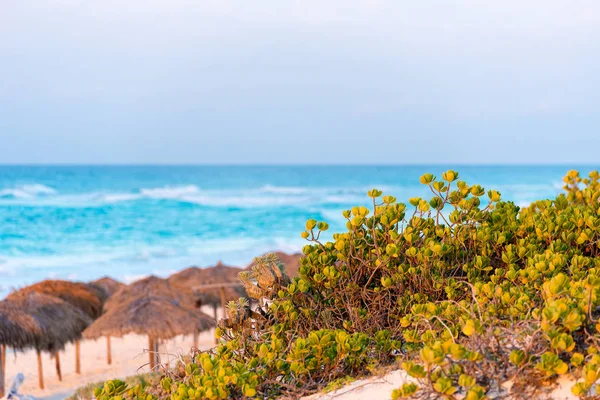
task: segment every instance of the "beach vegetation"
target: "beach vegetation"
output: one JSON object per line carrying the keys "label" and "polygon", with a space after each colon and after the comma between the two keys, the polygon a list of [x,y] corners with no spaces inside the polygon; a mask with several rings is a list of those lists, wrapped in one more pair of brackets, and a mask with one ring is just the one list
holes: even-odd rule
{"label": "beach vegetation", "polygon": [[96,399],[100,400],[102,398],[107,399],[126,398],[130,389],[135,388],[135,391],[149,391],[149,387],[160,385],[161,377],[158,373],[147,373],[145,374],[140,374],[125,378],[124,380],[113,380],[105,382],[95,382],[79,388],[73,395],[67,398],[67,400],[87,400]]}
{"label": "beach vegetation", "polygon": [[[255,310],[245,301],[231,302],[216,331],[221,342],[214,349],[193,354],[182,375],[166,372],[161,382],[162,396],[178,399],[271,398],[283,395],[294,397],[311,393],[349,376],[359,377],[383,365],[399,365],[412,379],[389,395],[393,398],[463,398],[544,397],[558,376],[569,374],[573,381],[572,393],[583,398],[594,393],[600,373],[600,176],[596,170],[583,178],[578,171],[569,171],[564,178],[564,191],[552,199],[538,200],[523,208],[502,199],[501,192],[459,180],[459,172],[450,170],[438,177],[427,173],[419,179],[432,195],[410,198],[406,204],[376,189],[367,192],[373,206],[344,210],[347,231],[333,234],[333,241],[320,240],[328,227],[327,223],[309,219],[301,236],[307,240],[297,277],[290,279],[276,257],[268,255],[255,260],[253,268],[239,275],[248,295],[259,303]],[[118,395],[137,400],[150,393],[149,388]]]}

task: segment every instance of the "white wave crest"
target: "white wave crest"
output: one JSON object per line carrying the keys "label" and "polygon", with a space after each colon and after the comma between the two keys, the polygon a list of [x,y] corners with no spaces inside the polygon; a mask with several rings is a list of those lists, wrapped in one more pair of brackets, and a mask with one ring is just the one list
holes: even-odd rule
{"label": "white wave crest", "polygon": [[181,197],[186,196],[197,194],[201,192],[199,187],[195,185],[186,185],[184,186],[166,186],[161,188],[141,189],[140,192],[142,196],[151,198],[164,199],[176,199]]}
{"label": "white wave crest", "polygon": [[321,203],[326,204],[331,203],[348,204],[352,204],[357,205],[365,203],[369,200],[367,196],[347,195],[328,195],[322,198]]}
{"label": "white wave crest", "polygon": [[137,200],[141,198],[142,196],[138,194],[130,193],[116,193],[112,194],[106,194],[101,197],[101,201],[108,203],[116,203],[120,202]]}
{"label": "white wave crest", "polygon": [[288,195],[281,195],[288,192],[284,187],[282,191],[278,190],[282,188],[267,187],[267,190],[273,190],[272,196],[264,195],[256,195],[256,192],[252,193],[243,191],[238,194],[234,192],[213,190],[202,191],[197,185],[187,185],[183,186],[178,186],[148,189],[141,189],[140,192],[141,197],[155,199],[173,200],[205,206],[218,207],[241,207],[239,208],[298,204],[308,199],[301,197],[289,195],[292,191],[296,194],[300,194],[299,188],[291,188]]}
{"label": "white wave crest", "polygon": [[310,189],[301,187],[294,187],[276,186],[267,184],[261,187],[259,191],[263,193],[278,194],[301,194],[305,193]]}
{"label": "white wave crest", "polygon": [[[82,193],[64,194],[58,194],[54,189],[41,185],[34,185],[18,189],[24,193],[13,193],[14,189],[9,193],[0,192],[0,198],[1,204],[22,204],[52,207],[100,207],[106,204],[113,204],[125,202],[141,201],[145,199],[162,200],[193,204],[210,207],[258,208],[263,207],[294,206],[303,207],[311,205],[335,204],[348,205],[363,204],[369,200],[366,195],[368,188],[360,186],[340,187],[305,187],[265,185],[259,188],[235,189],[208,189],[204,190],[193,184],[183,184],[185,185],[148,188],[119,192],[102,191]],[[35,196],[31,193],[41,193]],[[383,185],[374,185],[375,188]],[[391,194],[397,192],[390,190]],[[401,188],[396,191],[402,192]]]}
{"label": "white wave crest", "polygon": [[273,206],[299,205],[311,200],[307,197],[287,196],[268,197],[256,196],[243,196],[185,196],[179,199],[181,201],[204,206],[217,207],[226,207],[247,208]]}
{"label": "white wave crest", "polygon": [[34,198],[40,195],[52,195],[58,192],[54,189],[45,185],[35,183],[37,184],[27,184],[23,185],[13,188],[0,189],[0,197],[4,197],[20,199],[29,199]]}

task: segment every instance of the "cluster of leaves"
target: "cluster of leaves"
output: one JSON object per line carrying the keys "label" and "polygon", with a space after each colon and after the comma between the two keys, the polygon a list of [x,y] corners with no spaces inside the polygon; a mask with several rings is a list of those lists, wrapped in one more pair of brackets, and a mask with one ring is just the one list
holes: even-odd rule
{"label": "cluster of leaves", "polygon": [[[78,388],[74,394],[66,399],[68,400],[117,399],[121,400],[124,396],[127,397],[131,389],[135,388],[132,393],[147,391],[146,395],[151,393],[148,387],[155,386],[159,386],[162,376],[157,373],[147,373],[145,374],[138,374],[125,378],[124,381],[119,380],[115,380],[107,382],[99,382],[91,383],[85,386]],[[154,399],[160,396],[150,397]]]}
{"label": "cluster of leaves", "polygon": [[144,383],[139,383],[132,386],[128,385],[128,383],[124,381],[116,379],[116,380],[107,381],[102,386],[98,387],[94,390],[94,398],[98,400],[123,400],[127,398],[134,398],[140,400],[156,400],[158,397],[150,392],[149,387]]}
{"label": "cluster of leaves", "polygon": [[[222,343],[210,352],[200,353],[186,367],[184,377],[162,379],[163,390],[175,399],[266,397],[311,392],[344,377],[358,375],[376,364],[392,363],[401,352],[402,366],[414,380],[395,391],[393,397],[451,398],[458,395],[471,399],[539,392],[550,379],[571,371],[577,380],[572,392],[582,397],[592,393],[600,374],[600,311],[600,175],[594,171],[585,179],[573,170],[564,178],[566,192],[551,200],[540,200],[523,209],[510,202],[501,201],[501,193],[459,181],[457,171],[443,172],[441,181],[429,173],[419,179],[433,195],[429,198],[409,198],[409,206],[375,189],[369,192],[374,207],[357,207],[343,212],[348,232],[334,234],[332,242],[321,243],[320,236],[328,227],[326,223],[309,220],[302,236],[312,243],[304,247],[298,276],[290,281],[273,255],[256,260],[254,269],[240,277],[250,295],[260,301],[255,311],[244,300],[230,305],[227,319],[221,322],[217,331]],[[508,380],[514,383],[508,390],[503,384]]]}

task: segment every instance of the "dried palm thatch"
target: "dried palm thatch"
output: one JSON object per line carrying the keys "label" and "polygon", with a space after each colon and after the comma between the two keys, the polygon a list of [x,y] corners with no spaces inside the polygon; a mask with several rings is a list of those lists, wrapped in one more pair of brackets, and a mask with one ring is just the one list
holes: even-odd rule
{"label": "dried palm thatch", "polygon": [[155,339],[168,339],[180,335],[185,335],[207,330],[213,327],[215,323],[212,318],[198,310],[192,310],[182,307],[170,297],[150,296],[143,296],[111,309],[92,324],[84,333],[84,338],[96,339],[103,336],[121,337],[129,333],[147,335]]}
{"label": "dried palm thatch", "polygon": [[34,318],[15,305],[7,301],[0,301],[0,344],[9,346],[15,349],[21,350],[35,346],[36,338],[43,334],[41,327],[37,323]]}
{"label": "dried palm thatch", "polygon": [[94,281],[89,282],[88,285],[100,291],[103,301],[105,301],[110,297],[117,292],[122,288],[126,286],[126,285],[112,278],[106,276],[106,277],[101,278]]}
{"label": "dried palm thatch", "polygon": [[[285,267],[285,270],[288,276],[293,278],[298,275],[298,271],[300,266],[300,260],[302,257],[302,253],[287,254],[283,252],[278,251],[274,252],[265,254],[274,254]],[[252,270],[252,268],[255,264],[254,260],[245,270]]]}
{"label": "dried palm thatch", "polygon": [[152,296],[168,298],[177,302],[182,308],[193,309],[197,308],[197,297],[192,290],[184,286],[180,286],[172,283],[168,280],[154,276],[150,276],[123,287],[109,298],[104,305],[104,310],[109,311],[118,307],[123,304],[130,303],[139,298]]}
{"label": "dried palm thatch", "polygon": [[[182,285],[191,285],[224,283],[237,282],[237,275],[241,269],[237,267],[224,265],[221,261],[214,266],[203,268],[195,267],[191,267],[172,275],[169,279],[172,282]],[[194,281],[191,284],[190,281]]]}
{"label": "dried palm thatch", "polygon": [[96,288],[94,289],[83,283],[60,280],[45,280],[12,293],[7,299],[18,295],[32,293],[40,293],[56,297],[78,308],[86,313],[90,318],[94,319],[100,316],[102,312],[102,301]]}
{"label": "dried palm thatch", "polygon": [[90,325],[91,319],[87,314],[80,309],[54,296],[36,292],[15,292],[9,296],[6,302],[9,306],[31,316],[37,325],[39,329],[34,331],[34,340],[30,345],[40,351],[44,351],[55,352],[64,348],[65,344],[80,338],[84,329]]}
{"label": "dried palm thatch", "polygon": [[[185,286],[193,289],[202,304],[221,305],[221,288],[217,286],[224,283],[231,284],[239,283],[239,286],[227,286],[223,288],[225,301],[234,301],[247,295],[238,279],[238,275],[241,270],[239,267],[227,266],[219,262],[215,266],[204,268],[194,267],[190,267],[169,277],[169,281],[179,285]],[[201,286],[211,286],[202,290]]]}

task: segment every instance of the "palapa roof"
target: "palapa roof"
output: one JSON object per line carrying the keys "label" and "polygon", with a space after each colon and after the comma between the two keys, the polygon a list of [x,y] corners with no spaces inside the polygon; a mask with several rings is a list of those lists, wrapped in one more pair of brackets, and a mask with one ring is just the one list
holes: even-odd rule
{"label": "palapa roof", "polygon": [[153,276],[136,281],[120,289],[107,300],[104,306],[104,310],[108,311],[126,303],[131,302],[141,297],[157,296],[169,298],[174,300],[184,308],[193,309],[197,307],[197,297],[192,290],[184,286],[180,286],[173,283],[168,280]]}
{"label": "palapa roof", "polygon": [[36,292],[15,292],[5,301],[9,306],[31,316],[40,329],[33,332],[34,340],[26,347],[33,347],[39,350],[54,351],[63,349],[65,344],[80,338],[83,331],[92,321],[90,317],[82,310],[54,296]]}
{"label": "palapa roof", "polygon": [[194,267],[190,267],[172,275],[169,279],[171,281],[178,284],[189,284],[190,281],[198,281],[193,283],[197,285],[206,284],[227,283],[238,282],[238,274],[243,270],[238,267],[224,265],[221,261],[216,264],[217,265],[204,268]]}
{"label": "palapa roof", "polygon": [[106,276],[101,278],[94,281],[89,282],[88,285],[99,290],[102,296],[102,300],[105,301],[114,294],[122,288],[126,286],[126,285],[112,278]]}
{"label": "palapa roof", "polygon": [[[275,254],[281,263],[285,265],[286,272],[288,276],[292,278],[298,275],[298,271],[300,266],[300,260],[304,254],[300,253],[289,254],[278,251],[275,252],[270,252]],[[245,269],[249,270],[253,267],[254,261]]]}
{"label": "palapa roof", "polygon": [[85,338],[96,339],[103,336],[119,337],[131,333],[145,335],[158,339],[168,339],[180,335],[192,334],[198,331],[202,331],[212,328],[216,322],[212,318],[198,310],[192,310],[181,307],[177,302],[170,298],[157,296],[144,296],[114,308],[107,312],[93,323],[83,334]]}
{"label": "palapa roof", "polygon": [[[221,303],[220,288],[213,286],[223,283],[232,284],[239,284],[239,286],[232,287],[230,286],[224,287],[225,297],[225,301],[237,300],[241,297],[246,297],[245,291],[237,275],[243,270],[241,268],[225,265],[220,262],[215,266],[203,268],[195,267],[190,267],[172,275],[168,278],[170,282],[191,288],[197,293],[202,304],[214,304],[216,305]],[[211,285],[212,287],[204,289],[199,288],[204,285]]]}
{"label": "palapa roof", "polygon": [[9,295],[7,298],[8,299],[17,294],[32,293],[32,292],[50,295],[58,298],[84,311],[90,318],[94,319],[101,315],[102,311],[102,302],[101,295],[98,290],[80,282],[74,282],[62,280],[45,280],[40,282],[23,288]]}
{"label": "palapa roof", "polygon": [[23,349],[35,346],[36,337],[42,334],[42,330],[33,317],[17,306],[5,300],[0,302],[0,344],[2,344],[17,349]]}

